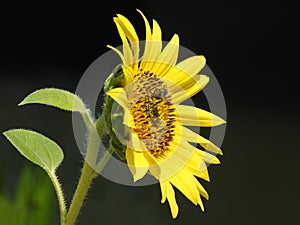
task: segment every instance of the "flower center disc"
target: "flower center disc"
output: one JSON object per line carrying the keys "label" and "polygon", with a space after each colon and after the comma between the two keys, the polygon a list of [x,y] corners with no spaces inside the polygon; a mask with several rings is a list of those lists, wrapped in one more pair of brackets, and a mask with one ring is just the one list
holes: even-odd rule
{"label": "flower center disc", "polygon": [[162,79],[159,78],[154,74],[148,71],[141,71],[135,75],[130,98],[130,112],[133,117],[135,125],[135,128],[131,128],[137,135],[140,140],[143,141],[149,151],[155,158],[164,157],[169,150],[169,146],[175,134],[175,115],[174,113],[175,109],[172,104],[170,95],[168,90]]}

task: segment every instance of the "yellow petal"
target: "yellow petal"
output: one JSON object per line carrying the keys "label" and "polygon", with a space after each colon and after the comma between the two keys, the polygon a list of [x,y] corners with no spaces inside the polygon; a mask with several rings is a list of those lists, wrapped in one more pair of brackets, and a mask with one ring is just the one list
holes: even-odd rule
{"label": "yellow petal", "polygon": [[152,69],[153,73],[160,77],[164,76],[164,74],[166,74],[172,66],[174,66],[176,62],[178,57],[179,45],[179,38],[177,34],[174,34],[174,35],[170,41],[158,57],[155,64]]}
{"label": "yellow petal", "polygon": [[128,108],[124,108],[124,117],[123,124],[131,128],[136,128],[135,122],[133,117],[129,109]]}
{"label": "yellow petal", "polygon": [[130,42],[134,43],[139,41],[139,39],[135,30],[133,26],[129,20],[127,18],[120,14],[117,14],[118,18],[118,22],[121,26],[124,31]]}
{"label": "yellow petal", "polygon": [[178,104],[184,101],[193,96],[199,92],[206,86],[209,81],[209,77],[205,75],[196,75],[195,79],[196,81],[197,82],[192,84],[194,85],[188,87],[184,87],[184,90],[181,90],[177,92],[172,96],[174,104]]}
{"label": "yellow petal", "polygon": [[125,60],[123,54],[117,49],[109,45],[106,46],[111,49],[117,53],[121,59],[123,63],[124,64],[125,64]]}
{"label": "yellow petal", "polygon": [[185,127],[182,127],[182,139],[183,137],[186,141],[194,143],[199,143],[202,147],[211,152],[222,155],[223,154],[221,149],[217,146],[208,140],[196,133]]}
{"label": "yellow petal", "polygon": [[157,165],[158,165],[160,169],[159,180],[164,181],[169,179],[180,171],[188,162],[191,158],[193,154],[194,149],[185,147],[188,145],[181,143],[186,141],[182,140],[178,140],[178,142],[173,140],[173,142],[169,143],[169,147],[172,151],[168,153],[166,153],[165,157],[157,159]]}
{"label": "yellow petal", "polygon": [[201,157],[202,157],[205,162],[211,164],[219,164],[221,163],[219,159],[215,156],[207,152],[200,150],[196,148],[195,147],[195,152]]}
{"label": "yellow petal", "polygon": [[192,202],[196,205],[197,205],[200,197],[199,194],[199,192],[193,178],[195,179],[192,174],[191,174],[184,169],[183,169],[175,175],[168,180],[178,189]]}
{"label": "yellow petal", "polygon": [[158,58],[157,61],[160,62],[173,65],[176,63],[178,57],[179,45],[179,36],[176,34],[174,34],[172,38],[165,48],[164,48],[162,52]]}
{"label": "yellow petal", "polygon": [[162,39],[162,32],[160,27],[156,20],[153,20],[153,27],[152,40],[159,41],[163,40]]}
{"label": "yellow petal", "polygon": [[115,88],[105,93],[108,95],[112,98],[121,106],[123,107],[121,108],[127,109],[128,107],[128,102],[126,93],[124,89],[122,88]]}
{"label": "yellow petal", "polygon": [[159,179],[161,172],[161,168],[159,167],[159,163],[155,157],[148,152],[150,151],[145,151],[143,152],[145,157],[149,163],[149,170],[152,176],[153,176],[157,179]]}
{"label": "yellow petal", "polygon": [[118,31],[123,43],[123,48],[124,60],[124,64],[127,65],[133,65],[134,61],[133,59],[133,55],[130,47],[127,40],[125,33],[120,24],[118,18],[114,18],[114,21],[117,27]]}
{"label": "yellow petal", "polygon": [[171,177],[178,173],[178,171],[184,167],[187,161],[185,159],[187,158],[183,157],[180,157],[180,155],[175,155],[174,153],[174,156],[170,157],[170,156],[164,161],[159,163],[158,165],[160,169],[159,180],[164,181],[170,179],[170,177]]}
{"label": "yellow petal", "polygon": [[[209,176],[209,174],[207,169],[203,170],[199,169],[201,170],[194,168],[196,167],[192,167],[188,164],[187,166],[186,164],[187,169],[195,176],[196,176],[208,182],[210,181]],[[205,163],[204,160],[203,163]]]}
{"label": "yellow petal", "polygon": [[164,182],[160,182],[161,193],[162,195],[161,203],[164,203],[166,201],[167,195],[167,185],[168,181],[162,181]]}
{"label": "yellow petal", "polygon": [[[117,19],[118,22],[122,28],[126,36],[129,40],[130,41],[133,52],[133,61],[136,65],[138,63],[139,51],[139,39],[133,26],[129,20],[127,18],[120,14],[117,14],[118,18]],[[135,67],[134,69],[136,69]]]}
{"label": "yellow petal", "polygon": [[[177,154],[185,152],[189,152],[185,154],[193,154],[192,156],[187,159],[185,159],[186,162],[191,159],[197,161],[195,162],[200,162],[200,160],[203,160],[208,163],[213,164],[220,164],[220,163],[219,159],[215,156],[207,152],[200,150],[192,145],[185,141],[181,141],[180,144],[181,151]],[[183,158],[184,158],[183,154],[182,157]],[[199,158],[196,158],[197,157]]]}
{"label": "yellow petal", "polygon": [[126,158],[129,169],[133,176],[135,182],[145,176],[149,168],[149,164],[147,160],[145,158],[143,153],[141,152],[137,152],[128,148],[126,150]]}
{"label": "yellow petal", "polygon": [[146,29],[146,40],[152,40],[151,33],[151,29],[148,21],[144,14],[139,10],[138,9],[136,10],[140,13],[144,20]]}
{"label": "yellow petal", "polygon": [[202,201],[200,197],[199,200],[198,204],[203,212],[204,212],[204,206]]}
{"label": "yellow petal", "polygon": [[202,156],[201,158],[197,152],[193,152],[193,154],[191,158],[188,161],[185,166],[185,168],[191,172],[192,174],[209,182],[210,181],[209,174],[207,168],[207,166],[204,160]]}
{"label": "yellow petal", "polygon": [[176,67],[180,68],[183,71],[193,77],[193,76],[197,75],[200,70],[205,66],[206,60],[204,56],[195,56],[188,58],[181,62],[176,65]]}
{"label": "yellow petal", "polygon": [[144,55],[141,65],[141,67],[145,69],[146,70],[152,71],[153,67],[156,63],[156,61],[161,52],[162,47],[161,32],[160,26],[158,24],[154,19],[153,21],[153,28],[152,39],[146,41],[147,51],[144,52],[146,52]]}
{"label": "yellow petal", "polygon": [[200,80],[201,76],[195,75],[197,76],[193,76],[187,73],[180,68],[176,66],[172,66],[169,70],[162,78],[163,79],[167,81],[165,82],[169,83],[168,85],[169,91],[173,94],[175,94],[180,91],[187,90],[192,87]]}
{"label": "yellow petal", "polygon": [[117,27],[117,29],[121,38],[121,39],[123,43],[123,45],[128,45],[128,42],[124,31],[120,24],[120,22],[119,18],[115,17],[113,19]]}
{"label": "yellow petal", "polygon": [[[156,21],[154,19],[153,22],[153,31],[152,35],[151,48],[149,52],[149,58],[146,60],[151,61],[156,61],[158,57],[160,54],[162,47],[161,35],[161,31],[160,27]],[[150,70],[153,68],[149,67],[147,68]]]}
{"label": "yellow petal", "polygon": [[129,83],[133,82],[134,78],[133,70],[131,66],[128,66],[122,65],[122,69],[124,74],[125,79],[125,83],[127,84],[131,84]]}
{"label": "yellow petal", "polygon": [[197,188],[199,192],[204,198],[208,200],[209,198],[209,196],[207,192],[197,179],[193,176],[192,175],[192,180],[196,185]]}
{"label": "yellow petal", "polygon": [[148,70],[147,66],[147,62],[150,61],[151,61],[150,54],[151,49],[152,45],[152,38],[150,25],[147,19],[143,13],[139,10],[138,9],[136,10],[140,13],[144,20],[146,31],[146,35],[145,48],[140,67],[145,69]]}
{"label": "yellow petal", "polygon": [[138,151],[142,152],[143,151],[147,151],[147,147],[145,146],[144,142],[139,139],[136,133],[132,133],[131,139],[132,143],[132,146],[135,151]]}
{"label": "yellow petal", "polygon": [[198,81],[190,88],[186,90],[187,94],[192,97],[193,96],[199,92],[207,85],[209,81],[209,77],[205,75],[195,75],[199,77],[200,78],[196,80]]}
{"label": "yellow petal", "polygon": [[176,105],[175,107],[177,112],[178,112],[181,122],[183,125],[192,126],[199,126],[208,127],[217,126],[222,124],[226,122],[218,116],[215,115],[207,111],[191,106],[180,105]]}
{"label": "yellow petal", "polygon": [[208,170],[207,170],[205,162],[202,159],[200,162],[200,166],[196,167],[193,163],[189,162],[187,163],[186,167],[193,175],[205,180],[209,182],[210,180]]}
{"label": "yellow petal", "polygon": [[161,190],[162,194],[162,198],[161,202],[164,203],[167,197],[170,208],[172,216],[173,220],[174,219],[177,217],[179,209],[177,204],[176,201],[175,194],[174,190],[172,186],[168,181],[163,181],[165,182],[160,182]]}
{"label": "yellow petal", "polygon": [[209,79],[207,76],[203,75],[198,75],[192,76],[186,73],[179,68],[175,67],[171,67],[168,73],[164,75],[163,79],[165,84],[167,87],[169,92],[172,97],[172,103],[174,104],[178,104],[190,98],[204,88],[207,83],[208,83]]}
{"label": "yellow petal", "polygon": [[122,88],[115,88],[105,93],[115,100],[124,110],[124,117],[123,124],[129,127],[134,128],[135,128],[135,124],[134,119],[128,107],[128,100],[126,91]]}

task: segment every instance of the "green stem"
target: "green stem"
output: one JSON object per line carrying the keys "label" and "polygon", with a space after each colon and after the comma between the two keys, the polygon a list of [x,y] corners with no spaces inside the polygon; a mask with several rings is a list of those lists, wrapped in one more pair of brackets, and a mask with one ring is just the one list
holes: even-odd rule
{"label": "green stem", "polygon": [[94,123],[93,120],[88,111],[87,112],[81,113],[82,118],[88,128],[91,129],[94,127]]}
{"label": "green stem", "polygon": [[66,216],[67,212],[64,198],[60,182],[58,180],[57,175],[56,177],[55,172],[49,172],[48,174],[54,186],[55,190],[58,200],[60,212],[60,219],[61,225],[65,225]]}
{"label": "green stem", "polygon": [[87,162],[85,162],[83,168],[81,176],[76,190],[67,215],[66,221],[66,225],[74,225],[76,221],[83,203],[86,195],[91,185],[93,179],[93,175],[94,171],[92,167],[91,168]]}
{"label": "green stem", "polygon": [[103,169],[112,155],[113,153],[113,149],[109,148],[104,154],[101,160],[96,166],[94,175],[95,177],[99,174],[100,174]]}
{"label": "green stem", "polygon": [[[87,151],[80,179],[78,184],[70,206],[66,219],[66,225],[74,225],[76,221],[85,198],[94,178],[97,176],[95,170],[99,173],[103,169],[109,158],[106,154],[96,166],[98,151],[99,153],[100,139],[98,133],[94,124],[91,125],[93,126],[89,126],[90,131],[89,132],[89,136],[88,140]],[[95,169],[98,165],[101,165],[99,171]]]}

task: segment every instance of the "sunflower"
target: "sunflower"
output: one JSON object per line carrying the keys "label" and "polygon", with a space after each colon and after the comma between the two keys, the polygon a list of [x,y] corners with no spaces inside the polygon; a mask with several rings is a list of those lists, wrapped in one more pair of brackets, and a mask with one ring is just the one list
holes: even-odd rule
{"label": "sunflower", "polygon": [[[174,186],[183,193],[190,201],[204,210],[201,196],[208,200],[208,194],[196,177],[209,181],[209,177],[207,169],[208,164],[220,164],[220,160],[214,155],[223,153],[218,146],[184,126],[212,127],[225,123],[223,119],[207,111],[194,107],[180,104],[203,89],[210,79],[207,75],[197,75],[205,65],[205,56],[194,56],[186,59],[176,64],[179,51],[179,36],[175,34],[164,48],[163,45],[161,28],[154,19],[152,28],[142,12],[138,10],[144,20],[146,31],[146,39],[143,54],[140,56],[141,43],[131,22],[125,17],[118,13],[114,20],[123,43],[121,51],[111,46],[107,46],[118,54],[122,61],[122,69],[125,79],[123,85],[108,91],[107,94],[124,109],[124,123],[130,131],[130,139],[126,145],[126,160],[135,182],[149,173],[159,181],[162,195],[162,203],[168,200],[173,218],[177,217],[179,209],[175,197]],[[199,149],[190,143],[198,143],[204,150]]]}

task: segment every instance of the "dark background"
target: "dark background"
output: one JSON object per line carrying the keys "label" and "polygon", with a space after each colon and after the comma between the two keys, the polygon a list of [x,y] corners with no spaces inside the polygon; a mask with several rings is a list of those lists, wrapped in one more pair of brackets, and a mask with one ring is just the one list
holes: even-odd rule
{"label": "dark background", "polygon": [[[159,185],[143,187],[130,187],[117,184],[100,177],[95,182],[84,207],[78,224],[220,224],[280,224],[297,223],[299,207],[299,147],[297,142],[299,135],[298,83],[296,79],[299,74],[299,66],[298,38],[296,33],[299,28],[299,21],[297,8],[286,1],[264,1],[222,2],[202,1],[137,1],[97,3],[78,2],[67,5],[52,2],[29,5],[14,4],[2,6],[0,16],[1,31],[0,44],[0,96],[1,102],[0,131],[18,127],[30,128],[51,137],[63,147],[65,154],[65,159],[58,172],[61,178],[67,198],[69,202],[79,175],[82,158],[76,146],[72,131],[71,114],[48,107],[35,105],[17,108],[18,103],[33,90],[45,87],[56,87],[74,91],[83,73],[90,64],[107,50],[106,45],[119,46],[121,42],[112,19],[116,13],[121,13],[132,21],[141,37],[144,37],[143,21],[135,9],[140,8],[149,19],[156,18],[163,30],[163,39],[168,40],[174,32],[178,33],[181,39],[181,44],[195,52],[206,56],[208,64],[216,76],[223,90],[228,112],[227,132],[222,148],[225,154],[221,157],[222,165],[209,167],[212,182],[204,184],[210,194],[210,200],[205,202],[206,212],[202,213],[199,208],[192,205],[181,193],[177,192],[180,213],[176,220],[172,220],[169,211],[168,204],[160,204],[160,192]],[[28,162],[0,135],[0,169],[5,175],[7,192],[12,193],[21,169]],[[55,208],[55,222],[58,222],[58,214]]]}

